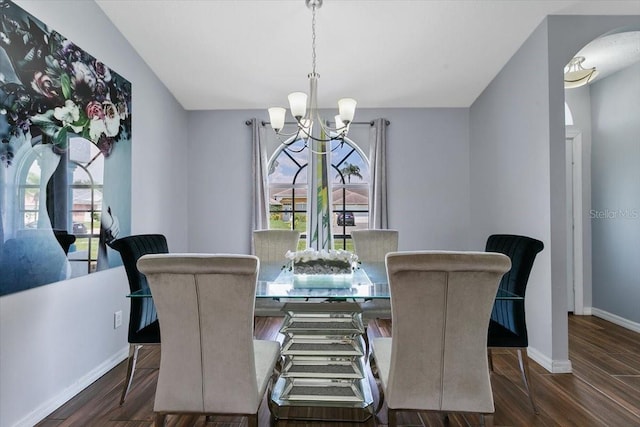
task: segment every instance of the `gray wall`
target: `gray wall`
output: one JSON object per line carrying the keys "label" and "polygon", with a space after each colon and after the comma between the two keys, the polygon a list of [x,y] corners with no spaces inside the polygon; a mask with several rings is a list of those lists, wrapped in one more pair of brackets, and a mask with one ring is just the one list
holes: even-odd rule
{"label": "gray wall", "polygon": [[591,85],[592,137],[593,141],[592,156],[592,205],[591,216],[593,239],[593,307],[614,315],[640,324],[640,231],[640,62]]}
{"label": "gray wall", "polygon": [[[128,350],[126,327],[129,309],[127,280],[123,268],[116,268],[75,279],[51,284],[0,298],[0,426],[33,425],[125,358]],[[187,184],[186,180],[187,120],[186,113],[93,1],[42,1],[20,1],[16,3],[131,81],[133,93],[132,118],[132,233],[161,232],[166,233],[171,251],[187,250]],[[113,316],[118,309],[124,312],[124,326],[113,330]]]}
{"label": "gray wall", "polygon": [[563,67],[579,49],[595,38],[613,30],[625,27],[640,27],[640,16],[549,16],[534,32],[471,107],[470,119],[471,211],[472,244],[478,247],[487,234],[497,231],[524,233],[544,241],[545,250],[539,254],[531,276],[527,298],[527,314],[530,337],[529,355],[553,373],[571,370],[568,358],[567,326],[565,146]]}
{"label": "gray wall", "polygon": [[[400,231],[400,249],[468,249],[469,213],[469,141],[467,109],[402,109],[370,110],[362,109],[357,111],[356,121],[368,121],[382,116],[392,122],[388,128],[388,177],[390,214],[390,227]],[[251,132],[244,122],[252,117],[267,121],[266,111],[200,111],[189,113],[189,188],[192,195],[189,200],[189,250],[194,251],[248,253],[250,247],[251,153],[250,148]],[[363,151],[368,154],[369,125],[353,126],[350,135],[354,142],[363,144]]]}
{"label": "gray wall", "polygon": [[[530,341],[530,355],[549,369],[551,364],[552,342],[552,326],[563,328],[566,336],[566,322],[561,326],[551,324],[551,274],[550,265],[551,249],[549,178],[550,174],[549,147],[548,89],[548,76],[542,70],[546,70],[548,38],[546,22],[542,23],[529,38],[471,107],[470,124],[471,146],[470,150],[471,178],[471,237],[476,247],[482,247],[488,235],[496,233],[523,234],[543,241],[545,248],[538,256],[530,277],[527,292],[526,307]],[[564,361],[568,359],[565,341]]]}

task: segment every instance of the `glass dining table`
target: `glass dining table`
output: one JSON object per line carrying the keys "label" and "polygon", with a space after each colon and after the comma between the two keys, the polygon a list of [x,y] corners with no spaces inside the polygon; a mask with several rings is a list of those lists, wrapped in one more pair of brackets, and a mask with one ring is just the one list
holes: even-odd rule
{"label": "glass dining table", "polygon": [[280,331],[284,338],[281,346],[282,368],[273,385],[268,401],[270,410],[274,417],[280,419],[323,420],[324,408],[333,408],[332,418],[339,417],[342,422],[363,422],[372,416],[374,399],[367,369],[367,346],[365,338],[365,330],[359,303],[370,299],[390,299],[385,263],[361,263],[350,275],[295,275],[289,267],[281,263],[271,264],[262,263],[256,290],[256,298],[271,298],[286,302],[283,309],[285,317]]}
{"label": "glass dining table", "polygon": [[[261,263],[256,289],[256,298],[283,299],[283,298],[304,300],[313,299],[317,300],[354,298],[361,299],[389,299],[390,295],[385,265],[382,261],[378,263],[363,263],[354,271],[350,286],[344,286],[344,280],[337,282],[329,281],[325,284],[320,286],[305,287],[303,284],[294,282],[295,275],[282,263]],[[496,300],[523,300],[523,297],[513,294],[505,290],[499,289],[496,295]],[[149,288],[144,288],[126,295],[129,298],[151,298],[152,294]]]}
{"label": "glass dining table", "polygon": [[[269,408],[274,417],[279,419],[322,420],[325,408],[333,408],[332,418],[339,414],[340,421],[353,422],[364,422],[374,414],[373,388],[368,374],[367,345],[360,304],[366,300],[390,299],[390,295],[385,264],[381,263],[362,263],[349,275],[328,275],[310,280],[299,275],[294,275],[290,268],[282,263],[261,263],[256,288],[256,298],[285,301],[283,310],[285,317],[280,331],[284,338],[281,346],[282,364],[279,374],[273,385],[268,400]],[[499,289],[495,300],[519,300],[524,299]],[[152,296],[148,288],[127,295],[132,298],[147,298]]]}
{"label": "glass dining table", "polygon": [[[374,414],[374,397],[375,387],[370,381],[369,369],[367,361],[368,351],[360,304],[366,300],[390,299],[390,294],[385,263],[361,263],[347,279],[341,275],[329,275],[319,278],[312,278],[295,275],[287,265],[277,264],[261,264],[255,298],[269,298],[287,301],[283,309],[286,316],[280,331],[284,337],[281,349],[283,364],[280,374],[274,384],[268,401],[271,412],[276,418],[285,419],[323,420],[323,408],[340,408],[340,412],[332,412],[332,417],[339,413],[340,421],[355,422],[365,421]],[[496,300],[517,300],[522,298],[499,289]]]}

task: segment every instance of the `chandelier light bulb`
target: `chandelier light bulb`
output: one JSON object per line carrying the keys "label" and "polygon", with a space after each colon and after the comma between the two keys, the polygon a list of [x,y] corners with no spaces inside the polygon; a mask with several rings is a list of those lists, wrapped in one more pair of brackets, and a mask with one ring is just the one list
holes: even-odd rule
{"label": "chandelier light bulb", "polygon": [[270,121],[272,127],[276,133],[284,128],[285,121],[286,109],[281,107],[272,107],[268,109]]}
{"label": "chandelier light bulb", "polygon": [[294,92],[290,94],[289,93],[288,97],[290,108],[292,114],[298,121],[305,116],[306,112],[307,104],[307,94],[302,92]]}
{"label": "chandelier light bulb", "polygon": [[343,98],[338,101],[339,114],[343,123],[347,125],[352,122],[355,114],[355,109],[357,103],[355,99],[351,98]]}

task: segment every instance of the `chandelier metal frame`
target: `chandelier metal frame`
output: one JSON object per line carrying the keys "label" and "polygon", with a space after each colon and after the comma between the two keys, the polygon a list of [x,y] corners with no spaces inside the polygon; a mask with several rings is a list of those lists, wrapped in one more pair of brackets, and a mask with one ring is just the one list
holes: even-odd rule
{"label": "chandelier metal frame", "polygon": [[[330,150],[332,151],[343,144],[349,130],[349,126],[353,121],[355,111],[356,101],[351,98],[340,99],[338,103],[339,113],[334,119],[336,126],[332,127],[320,117],[317,104],[317,88],[320,75],[316,70],[316,10],[322,6],[323,0],[305,0],[306,6],[312,10],[312,19],[311,23],[312,35],[312,71],[308,74],[309,84],[309,96],[302,92],[294,92],[289,95],[290,110],[296,121],[297,128],[295,132],[289,133],[284,132],[286,109],[282,107],[269,107],[270,124],[283,145],[289,146],[299,140],[305,141],[304,147],[297,151],[302,151],[305,147],[317,153],[324,153],[324,150],[314,150],[310,141],[329,143],[336,141],[342,142]],[[319,126],[319,134],[313,131],[313,126]]]}

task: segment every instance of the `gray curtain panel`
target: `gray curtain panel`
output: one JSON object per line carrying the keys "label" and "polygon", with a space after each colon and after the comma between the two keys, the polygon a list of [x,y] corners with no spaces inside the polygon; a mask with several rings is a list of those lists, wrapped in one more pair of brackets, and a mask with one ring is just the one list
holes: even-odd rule
{"label": "gray curtain panel", "polygon": [[370,134],[370,158],[371,184],[369,200],[369,228],[374,229],[388,229],[387,191],[387,185],[386,178],[387,174],[386,163],[386,133],[388,124],[387,120],[383,118],[375,119]]}
{"label": "gray curtain panel", "polygon": [[[253,180],[252,203],[252,230],[260,230],[269,228],[268,217],[268,194],[266,182],[267,182],[268,170],[266,148],[265,128],[261,124],[256,118],[251,118],[252,140],[252,176]],[[253,240],[251,238],[251,253],[254,253]]]}

